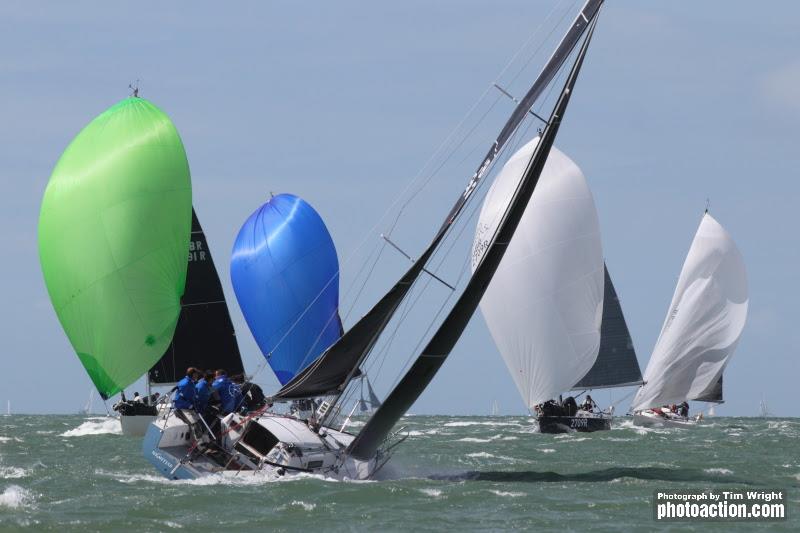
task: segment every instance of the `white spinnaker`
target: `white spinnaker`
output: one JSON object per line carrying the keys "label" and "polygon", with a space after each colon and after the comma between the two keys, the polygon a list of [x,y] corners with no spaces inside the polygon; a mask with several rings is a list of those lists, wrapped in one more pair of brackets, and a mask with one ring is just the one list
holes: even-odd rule
{"label": "white spinnaker", "polygon": [[680,402],[700,396],[717,382],[737,345],[745,323],[748,307],[748,292],[746,272],[742,256],[727,231],[707,212],[702,219],[684,264],[668,313],[644,376],[645,385],[639,390],[631,408],[638,410]]}
{"label": "white spinnaker", "polygon": [[[531,408],[569,389],[589,371],[598,356],[604,292],[604,265],[598,217],[591,193],[582,173],[575,163],[554,147],[551,151],[537,186],[495,275],[482,299],[480,306],[490,331],[527,407]],[[478,223],[472,256],[472,267],[474,271],[516,188],[537,143],[537,137],[512,156],[497,176],[484,202]]]}

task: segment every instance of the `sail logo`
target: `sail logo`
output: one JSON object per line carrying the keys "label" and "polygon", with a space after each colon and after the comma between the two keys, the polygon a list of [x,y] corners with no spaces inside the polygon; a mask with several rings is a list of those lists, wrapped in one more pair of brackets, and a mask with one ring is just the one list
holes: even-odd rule
{"label": "sail logo", "polygon": [[189,244],[189,251],[188,260],[189,262],[196,261],[204,261],[208,258],[206,252],[204,249],[203,242],[199,240],[197,241],[192,240]]}
{"label": "sail logo", "polygon": [[481,224],[477,230],[471,258],[471,265],[474,270],[480,262],[489,246],[489,239],[485,237],[489,230],[490,229],[488,224]]}

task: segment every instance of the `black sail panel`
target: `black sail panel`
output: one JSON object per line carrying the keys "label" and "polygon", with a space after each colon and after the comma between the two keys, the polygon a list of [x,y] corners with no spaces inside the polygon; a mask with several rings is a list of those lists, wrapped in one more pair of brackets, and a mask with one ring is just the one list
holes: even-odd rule
{"label": "black sail panel", "polygon": [[407,411],[431,381],[457,342],[473,315],[501,260],[534,191],[556,137],[593,32],[596,17],[590,25],[586,37],[555,107],[536,147],[526,170],[515,192],[497,229],[464,291],[420,355],[408,371],[349,446],[348,451],[353,457],[366,460],[374,455],[395,424]]}
{"label": "black sail panel", "polygon": [[342,391],[349,381],[358,374],[358,367],[369,352],[422,271],[425,265],[461,212],[466,203],[500,152],[527,115],[533,104],[553,79],[582,36],[590,20],[595,16],[604,0],[587,0],[583,8],[527,93],[520,101],[466,187],[455,203],[430,245],[402,277],[371,310],[335,343],[275,394],[274,399],[294,399],[335,394]]}
{"label": "black sail panel", "polygon": [[693,401],[699,401],[713,403],[724,403],[723,394],[723,377],[721,374],[719,378],[707,391],[695,398],[692,398]]}
{"label": "black sail panel", "polygon": [[597,360],[589,371],[573,388],[577,389],[586,389],[642,385],[642,375],[630,335],[617,294],[607,268],[605,266],[605,279],[603,313],[601,327],[601,340]]}
{"label": "black sail panel", "polygon": [[187,277],[181,312],[173,339],[163,356],[149,371],[150,383],[175,383],[183,377],[187,367],[194,366],[203,369],[225,368],[231,375],[244,372],[243,366],[234,330],[222,288],[205,236],[196,214],[193,209],[191,241],[189,245]]}

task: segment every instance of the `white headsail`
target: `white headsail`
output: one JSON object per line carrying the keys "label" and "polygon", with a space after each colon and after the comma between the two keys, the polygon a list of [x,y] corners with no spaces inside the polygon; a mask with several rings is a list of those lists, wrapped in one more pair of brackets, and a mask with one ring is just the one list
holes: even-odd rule
{"label": "white headsail", "polygon": [[645,384],[637,393],[631,408],[637,410],[680,402],[702,396],[717,384],[738,342],[746,320],[748,305],[748,291],[746,273],[742,256],[728,233],[713,217],[706,213],[703,217],[686,259],[664,324],[644,376]]}
{"label": "white headsail", "polygon": [[[574,162],[554,147],[549,156],[537,186],[495,275],[481,301],[480,307],[497,345],[528,409],[569,389],[589,371],[598,356],[604,292],[604,266],[598,218],[592,196],[583,174]],[[530,142],[511,157],[497,176],[484,202],[477,227],[471,264],[474,270],[503,215],[539,138]]]}

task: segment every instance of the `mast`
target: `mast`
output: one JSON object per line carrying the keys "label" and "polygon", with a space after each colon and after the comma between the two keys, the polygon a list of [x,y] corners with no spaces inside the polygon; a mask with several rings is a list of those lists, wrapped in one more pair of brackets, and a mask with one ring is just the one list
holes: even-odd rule
{"label": "mast", "polygon": [[560,43],[527,93],[520,101],[447,216],[431,243],[404,275],[383,297],[380,301],[334,344],[276,393],[272,400],[286,400],[335,395],[334,405],[351,380],[360,374],[359,367],[375,345],[379,337],[425,267],[427,263],[461,212],[474,191],[508,141],[528,114],[532,105],[550,83],[571,53],[602,5],[604,0],[587,0]]}
{"label": "mast", "polygon": [[499,264],[534,191],[556,137],[588,48],[597,19],[596,15],[589,20],[588,31],[557,102],[534,150],[525,172],[498,226],[465,289],[445,319],[409,370],[349,446],[348,451],[354,458],[365,459],[372,457],[393,427],[429,384],[454,347],[475,311]]}

